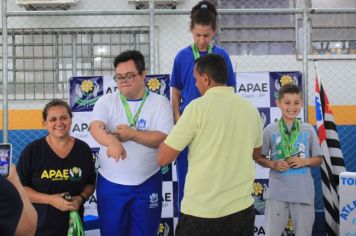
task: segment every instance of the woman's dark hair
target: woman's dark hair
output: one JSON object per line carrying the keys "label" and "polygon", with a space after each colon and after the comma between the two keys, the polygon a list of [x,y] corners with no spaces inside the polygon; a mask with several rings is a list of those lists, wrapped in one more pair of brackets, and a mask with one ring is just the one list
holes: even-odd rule
{"label": "woman's dark hair", "polygon": [[143,74],[142,73],[145,69],[145,64],[144,57],[140,51],[134,50],[128,50],[119,54],[115,59],[113,64],[115,69],[119,63],[128,62],[126,61],[132,60],[134,61],[136,68],[139,74]]}
{"label": "woman's dark hair", "polygon": [[214,32],[216,29],[216,23],[217,13],[216,9],[214,5],[208,1],[201,1],[192,8],[190,17],[191,19],[190,29],[192,30],[196,24],[200,25],[209,26],[211,26]]}
{"label": "woman's dark hair", "polygon": [[301,88],[297,85],[293,83],[287,83],[280,87],[277,98],[279,100],[281,100],[285,94],[298,94],[302,99],[302,93]]}
{"label": "woman's dark hair", "polygon": [[57,106],[61,106],[65,108],[72,119],[73,116],[71,110],[69,106],[65,101],[58,99],[54,99],[52,100],[46,104],[42,112],[42,115],[43,121],[46,121],[48,114],[48,110],[53,107]]}

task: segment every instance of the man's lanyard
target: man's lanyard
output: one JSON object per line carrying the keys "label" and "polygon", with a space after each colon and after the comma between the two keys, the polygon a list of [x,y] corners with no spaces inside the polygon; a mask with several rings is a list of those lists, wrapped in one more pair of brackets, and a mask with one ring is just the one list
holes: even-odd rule
{"label": "man's lanyard", "polygon": [[124,107],[125,111],[130,127],[136,127],[136,124],[140,114],[143,106],[149,93],[147,90],[145,90],[144,95],[142,99],[142,101],[139,107],[134,116],[132,114],[126,98],[122,93],[120,93],[120,97]]}
{"label": "man's lanyard", "polygon": [[298,149],[295,146],[295,144],[298,139],[298,138],[300,131],[300,121],[297,119],[294,121],[290,132],[289,132],[284,120],[281,118],[279,121],[279,125],[281,137],[280,152],[282,152],[277,154],[279,154],[286,160],[290,158],[293,154],[297,153]]}
{"label": "man's lanyard", "polygon": [[[193,43],[191,46],[193,52],[194,60],[197,60],[200,56],[199,50],[198,50],[197,46]],[[208,48],[208,54],[211,53],[212,53],[212,47],[209,43]]]}

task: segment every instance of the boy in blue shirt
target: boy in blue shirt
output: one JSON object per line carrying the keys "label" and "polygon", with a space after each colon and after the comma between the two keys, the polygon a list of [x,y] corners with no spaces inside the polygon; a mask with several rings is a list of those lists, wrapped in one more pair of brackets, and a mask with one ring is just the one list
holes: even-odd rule
{"label": "boy in blue shirt", "polygon": [[282,115],[280,120],[267,126],[264,131],[263,144],[261,153],[261,157],[255,160],[257,163],[264,167],[270,168],[269,184],[269,188],[267,192],[267,197],[265,214],[266,230],[266,236],[280,236],[288,223],[289,215],[293,221],[295,236],[308,236],[312,235],[312,229],[315,218],[314,205],[314,185],[310,167],[319,166],[322,162],[322,153],[315,130],[310,124],[304,123],[298,120],[297,117],[303,105],[302,94],[300,88],[294,84],[285,84],[280,88],[276,102],[281,111]]}

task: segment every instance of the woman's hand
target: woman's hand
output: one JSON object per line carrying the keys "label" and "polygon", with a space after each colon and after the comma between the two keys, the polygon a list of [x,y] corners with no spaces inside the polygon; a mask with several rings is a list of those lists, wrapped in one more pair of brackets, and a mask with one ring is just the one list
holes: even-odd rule
{"label": "woman's hand", "polygon": [[77,210],[75,206],[75,204],[73,204],[73,202],[66,200],[64,198],[65,193],[60,193],[62,194],[56,194],[50,195],[49,204],[55,208],[59,210],[64,212],[68,211]]}
{"label": "woman's hand", "polygon": [[78,211],[79,210],[81,206],[84,202],[83,198],[80,196],[73,196],[72,199],[71,205],[72,203],[72,205],[75,209],[76,210]]}

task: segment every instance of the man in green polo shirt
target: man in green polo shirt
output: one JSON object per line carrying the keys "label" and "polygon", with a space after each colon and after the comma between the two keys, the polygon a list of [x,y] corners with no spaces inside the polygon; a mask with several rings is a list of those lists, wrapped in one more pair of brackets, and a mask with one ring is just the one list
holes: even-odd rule
{"label": "man in green polo shirt", "polygon": [[181,208],[181,213],[176,230],[176,235],[181,236],[192,235],[196,236],[225,235],[252,236],[254,232],[254,226],[255,212],[251,192],[255,175],[255,165],[253,159],[260,156],[262,141],[262,124],[259,113],[256,108],[244,98],[234,93],[234,89],[226,86],[228,75],[225,61],[221,56],[214,54],[207,54],[196,61],[194,72],[197,87],[202,96],[189,104],[173,129],[164,142],[160,145],[157,160],[160,165],[165,165],[174,161],[181,150],[189,146],[188,165],[188,170]]}

